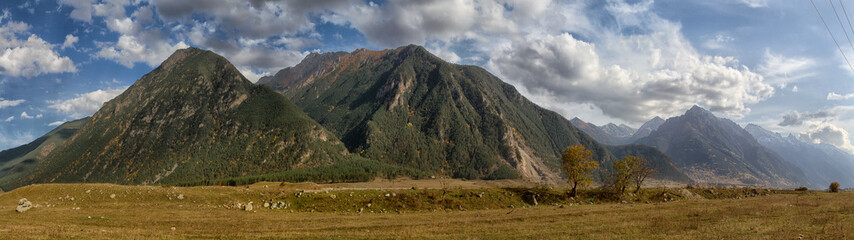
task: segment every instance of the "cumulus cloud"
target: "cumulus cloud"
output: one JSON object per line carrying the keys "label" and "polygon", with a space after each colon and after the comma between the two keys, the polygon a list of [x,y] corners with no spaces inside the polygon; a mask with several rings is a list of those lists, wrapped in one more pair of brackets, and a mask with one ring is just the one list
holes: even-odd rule
{"label": "cumulus cloud", "polygon": [[69,35],[66,35],[65,40],[62,45],[61,48],[63,50],[67,48],[73,47],[76,42],[78,42],[79,38],[71,34],[67,34]]}
{"label": "cumulus cloud", "polygon": [[30,132],[11,131],[4,128],[0,125],[0,149],[6,149],[19,146],[28,143],[36,138],[34,134]]}
{"label": "cumulus cloud", "polygon": [[800,113],[796,111],[789,112],[783,116],[783,120],[777,125],[781,126],[798,126],[803,125],[805,121],[832,118],[836,116],[836,114],[830,111],[825,110],[821,110],[813,113]]}
{"label": "cumulus cloud", "polygon": [[846,151],[850,153],[854,153],[854,146],[851,145],[848,132],[844,129],[829,123],[823,123],[821,124],[814,125],[807,131],[799,134],[799,137],[802,141],[814,143],[822,143],[829,144]]}
{"label": "cumulus cloud", "polygon": [[101,58],[113,60],[131,69],[138,61],[153,67],[158,65],[178,49],[188,48],[190,46],[182,41],[174,44],[169,44],[163,41],[161,32],[155,28],[147,33],[139,36],[127,35],[121,35],[115,45],[103,47],[96,55]]}
{"label": "cumulus cloud", "polygon": [[0,109],[8,107],[12,107],[17,106],[25,102],[26,101],[22,99],[14,100],[8,100],[1,98],[0,99]]}
{"label": "cumulus cloud", "polygon": [[73,19],[85,22],[92,23],[92,4],[98,0],[59,0],[59,3],[63,5],[70,6],[73,8],[69,16]]}
{"label": "cumulus cloud", "polygon": [[42,118],[43,116],[42,114],[38,114],[34,116],[30,115],[26,112],[24,112],[26,111],[22,112],[20,116],[22,120],[23,119],[27,119]]}
{"label": "cumulus cloud", "polygon": [[15,117],[13,116],[11,116],[5,119],[5,122],[9,122],[13,121]]}
{"label": "cumulus cloud", "polygon": [[47,42],[34,34],[29,34],[30,26],[25,23],[9,21],[0,26],[0,49],[3,49],[0,55],[0,71],[6,75],[16,77],[21,76],[28,77],[32,77],[48,73],[76,72],[77,70],[70,58],[61,56],[53,49],[54,45]]}
{"label": "cumulus cloud", "polygon": [[[530,38],[513,46],[494,52],[489,63],[489,68],[509,80],[517,82],[534,94],[552,96],[554,101],[566,103],[590,103],[598,107],[607,115],[634,122],[641,122],[656,116],[670,116],[683,112],[692,105],[699,103],[716,112],[727,114],[733,117],[741,117],[750,110],[744,104],[754,103],[769,97],[773,94],[773,88],[762,82],[763,77],[738,64],[737,60],[731,57],[703,56],[695,52],[676,29],[647,36],[620,37],[621,44],[627,47],[612,45],[605,48],[619,48],[628,61],[605,65],[596,45],[579,40],[568,34],[549,35],[539,38]],[[644,66],[634,65],[631,61],[640,61],[648,63]]]}
{"label": "cumulus cloud", "polygon": [[100,89],[89,93],[79,94],[74,98],[63,100],[56,100],[48,101],[49,105],[48,107],[65,114],[73,118],[80,118],[86,116],[90,116],[100,109],[104,102],[106,102],[121,94],[127,87],[103,90]]}

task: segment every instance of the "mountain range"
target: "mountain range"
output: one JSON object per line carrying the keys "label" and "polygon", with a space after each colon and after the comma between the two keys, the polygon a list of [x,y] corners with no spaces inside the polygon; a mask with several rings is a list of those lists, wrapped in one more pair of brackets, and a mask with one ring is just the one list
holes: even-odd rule
{"label": "mountain range", "polygon": [[433,55],[420,46],[411,45],[392,50],[376,51],[362,49],[349,53],[339,52],[309,55],[301,64],[280,71],[273,76],[259,80],[259,84],[267,85],[282,93],[318,122],[340,136],[349,150],[364,157],[469,179],[484,178],[496,179],[516,176],[500,176],[495,173],[518,172],[522,177],[536,181],[561,182],[557,170],[561,151],[567,146],[581,144],[594,152],[594,158],[604,163],[614,162],[614,158],[606,148],[576,128],[559,114],[538,106],[519,94],[513,86],[506,83],[479,67],[451,64]]}
{"label": "mountain range", "polygon": [[854,156],[831,145],[825,144],[817,144],[804,142],[800,140],[793,135],[789,135],[785,137],[780,134],[765,129],[757,125],[749,124],[745,128],[760,144],[776,152],[786,161],[802,169],[807,177],[813,184],[811,187],[822,189],[828,186],[832,182],[836,181],[843,185],[850,186],[854,185]]}
{"label": "mountain range", "polygon": [[776,153],[758,143],[748,132],[730,120],[716,117],[710,112],[695,105],[683,115],[668,119],[656,130],[651,132],[649,136],[639,139],[636,143],[652,146],[667,154],[684,173],[700,184],[748,186],[757,185],[779,187],[794,187],[811,185],[802,171],[796,166],[785,161]]}
{"label": "mountain range", "polygon": [[[551,183],[564,182],[559,170],[561,152],[568,146],[580,144],[593,151],[593,158],[603,167],[595,179],[605,179],[613,162],[627,154],[646,158],[657,171],[653,178],[666,181],[712,185],[789,187],[821,185],[830,180],[851,181],[850,170],[833,166],[849,166],[851,156],[831,146],[797,143],[755,126],[748,126],[746,130],[697,106],[680,116],[664,120],[656,116],[637,129],[613,123],[597,126],[576,118],[569,120],[528,100],[513,87],[480,67],[448,63],[419,46],[411,45],[382,51],[361,49],[351,52],[310,53],[301,63],[260,79],[257,84],[251,83],[226,59],[210,51],[192,48],[177,51],[158,67],[138,80],[123,93],[107,103],[90,118],[67,123],[29,144],[0,152],[0,188],[6,190],[33,183],[60,182],[104,182],[126,184],[166,184],[264,175],[329,166],[355,159],[434,174],[470,179],[494,179],[523,178],[531,181]],[[792,143],[805,149],[800,156],[782,151],[794,148]],[[804,160],[815,157],[826,159],[815,166]],[[833,172],[825,177],[815,177],[820,172]]]}

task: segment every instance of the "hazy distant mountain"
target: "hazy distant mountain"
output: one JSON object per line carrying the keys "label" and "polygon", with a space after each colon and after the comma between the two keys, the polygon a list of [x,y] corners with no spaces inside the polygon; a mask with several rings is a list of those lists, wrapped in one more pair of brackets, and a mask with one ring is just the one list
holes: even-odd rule
{"label": "hazy distant mountain", "polygon": [[793,187],[811,185],[801,170],[794,165],[787,162],[778,155],[760,144],[746,131],[730,120],[719,118],[702,108],[695,106],[681,116],[670,118],[656,130],[646,137],[637,142],[655,147],[668,155],[683,172],[695,181],[702,184],[745,185],[758,185],[776,187]]}
{"label": "hazy distant mountain", "polygon": [[4,182],[24,176],[28,175],[37,165],[55,149],[74,134],[84,125],[90,120],[88,118],[87,118],[64,123],[46,134],[27,144],[6,150],[0,152],[0,182]]}
{"label": "hazy distant mountain", "polygon": [[536,180],[561,181],[557,172],[560,153],[567,146],[582,144],[593,151],[596,159],[608,164],[614,159],[604,146],[573,126],[570,122],[555,112],[539,107],[518,93],[515,88],[499,79],[480,67],[451,64],[440,59],[419,46],[412,45],[391,50],[375,51],[361,49],[350,53],[309,54],[299,65],[281,70],[273,76],[263,78],[259,82],[280,91],[318,122],[339,135],[351,151],[369,158],[463,178],[501,178],[512,177],[516,171],[526,178]]}
{"label": "hazy distant mountain", "polygon": [[809,187],[822,189],[827,188],[830,183],[835,181],[845,186],[854,186],[854,156],[851,155],[831,145],[823,144],[815,144],[803,142],[792,135],[785,137],[778,133],[772,132],[754,124],[749,124],[745,128],[759,143],[776,152],[785,160],[793,164],[802,169],[807,178],[814,184]]}
{"label": "hazy distant mountain", "polygon": [[597,141],[604,144],[611,145],[617,145],[622,144],[624,139],[614,136],[603,129],[593,124],[584,121],[576,117],[569,121],[577,128],[583,131],[593,138]]}
{"label": "hazy distant mountain", "polygon": [[608,123],[608,124],[598,127],[608,134],[613,137],[623,140],[630,138],[637,130],[623,124],[617,125],[613,123]]}
{"label": "hazy distant mountain", "polygon": [[648,121],[635,131],[633,135],[629,138],[628,142],[634,142],[649,135],[652,132],[658,129],[665,121],[665,120],[657,116],[652,119]]}
{"label": "hazy distant mountain", "polygon": [[102,182],[127,184],[164,183],[201,180],[278,172],[298,168],[329,164],[347,156],[346,148],[330,133],[306,115],[286,98],[268,87],[253,85],[226,59],[212,52],[192,48],[177,51],[158,67],[138,80],[122,94],[106,103],[85,125],[63,144],[59,146],[42,161],[30,176],[2,183],[5,189],[30,183],[61,182]]}

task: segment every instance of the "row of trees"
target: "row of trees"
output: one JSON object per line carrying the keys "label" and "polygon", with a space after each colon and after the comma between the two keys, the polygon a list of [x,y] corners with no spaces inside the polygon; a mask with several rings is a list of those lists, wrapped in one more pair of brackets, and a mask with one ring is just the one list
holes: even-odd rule
{"label": "row of trees", "polygon": [[[628,155],[622,159],[614,162],[612,166],[614,171],[605,179],[605,183],[621,195],[625,192],[626,188],[633,186],[635,187],[635,192],[639,191],[643,182],[656,171],[645,158]],[[591,174],[600,168],[598,162],[591,159],[592,152],[581,145],[575,145],[566,148],[563,152],[561,158],[562,171],[568,175],[568,182],[572,187],[570,191],[570,196],[576,196],[578,187],[584,187],[589,186],[593,181]]]}

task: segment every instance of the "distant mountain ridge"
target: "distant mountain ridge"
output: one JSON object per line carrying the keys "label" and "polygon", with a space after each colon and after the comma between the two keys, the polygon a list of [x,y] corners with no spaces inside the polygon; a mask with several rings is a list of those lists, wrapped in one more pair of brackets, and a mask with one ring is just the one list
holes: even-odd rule
{"label": "distant mountain ridge", "polygon": [[808,143],[801,141],[792,135],[785,137],[778,133],[772,132],[754,124],[748,124],[745,128],[759,143],[774,151],[781,156],[787,161],[802,169],[807,178],[813,183],[812,188],[824,189],[832,182],[836,181],[846,186],[850,186],[854,185],[854,156],[828,144],[818,144]]}
{"label": "distant mountain ridge", "polygon": [[39,164],[44,159],[55,149],[68,139],[88,122],[90,118],[81,119],[64,123],[44,135],[29,143],[18,147],[0,151],[0,182],[9,181],[30,174]]}
{"label": "distant mountain ridge", "polygon": [[619,145],[624,143],[629,138],[625,137],[616,136],[608,131],[591,123],[586,122],[576,117],[569,121],[577,128],[583,131],[593,138],[597,141],[604,144],[611,145]]}
{"label": "distant mountain ridge", "polygon": [[312,54],[296,66],[283,69],[273,76],[262,78],[258,83],[270,86],[281,92],[327,128],[340,135],[350,150],[365,157],[465,178],[484,178],[511,177],[507,169],[531,180],[556,182],[561,180],[558,170],[560,153],[567,146],[581,144],[592,150],[596,159],[606,165],[615,159],[606,148],[555,112],[541,108],[519,94],[513,86],[505,83],[480,67],[450,64],[427,52],[423,47],[411,45],[391,50],[375,51],[361,49],[350,53]]}
{"label": "distant mountain ridge", "polygon": [[795,166],[785,161],[777,154],[761,145],[746,131],[732,121],[719,118],[702,108],[694,106],[681,116],[670,118],[648,136],[636,142],[655,147],[670,156],[674,163],[687,175],[699,183],[716,185],[794,187],[812,185],[801,170]]}

